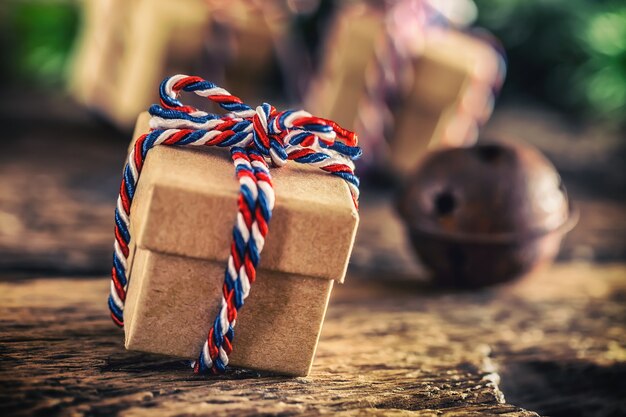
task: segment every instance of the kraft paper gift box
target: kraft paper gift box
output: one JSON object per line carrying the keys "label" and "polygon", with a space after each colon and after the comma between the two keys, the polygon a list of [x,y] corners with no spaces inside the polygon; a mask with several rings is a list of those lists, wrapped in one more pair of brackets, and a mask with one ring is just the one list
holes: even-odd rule
{"label": "kraft paper gift box", "polygon": [[[238,185],[229,152],[223,149],[197,150],[158,146],[149,151],[141,173],[131,211],[131,248],[129,284],[124,315],[127,349],[196,359],[219,307],[225,267],[231,242],[232,229],[237,210]],[[358,222],[358,216],[348,188],[343,180],[312,167],[289,165],[271,171],[276,192],[276,202],[265,247],[262,253],[256,281],[238,316],[230,365],[304,377],[310,370],[331,291],[335,282],[343,282]],[[148,131],[148,116],[145,112],[138,119],[134,138]]]}
{"label": "kraft paper gift box", "polygon": [[412,171],[425,151],[433,147],[472,146],[477,140],[479,126],[488,119],[493,108],[493,89],[501,76],[499,55],[491,46],[475,38],[456,31],[447,31],[428,37],[420,56],[414,59],[414,75],[412,88],[407,92],[403,104],[395,112],[395,133],[390,145],[390,163],[401,172]]}
{"label": "kraft paper gift box", "polygon": [[[388,169],[402,175],[412,171],[420,157],[427,149],[440,146],[470,146],[476,141],[478,125],[489,117],[492,109],[492,89],[502,75],[499,54],[487,43],[457,31],[440,29],[425,37],[417,39],[411,60],[409,88],[400,96],[400,102],[393,109],[394,124],[392,136],[389,141]],[[364,98],[367,68],[374,63],[376,45],[384,34],[384,15],[381,11],[366,5],[360,4],[347,8],[339,14],[327,41],[327,57],[308,97],[306,106],[315,113],[334,120],[349,129],[358,130],[355,125],[358,114],[358,104]]]}
{"label": "kraft paper gift box", "polygon": [[187,72],[193,59],[199,55],[203,46],[203,32],[209,17],[208,10],[203,0],[181,0],[174,2],[163,0],[91,0],[83,2],[83,25],[73,61],[70,89],[77,101],[102,115],[121,128],[131,128],[139,112],[158,99],[153,87],[159,83],[167,73]]}
{"label": "kraft paper gift box", "polygon": [[[275,40],[285,35],[288,27],[286,20],[276,16],[275,7],[261,7],[253,2],[233,2],[222,0],[180,0],[173,2],[166,0],[94,0],[83,2],[83,27],[74,55],[70,89],[77,101],[102,115],[121,128],[131,128],[135,121],[136,115],[158,99],[153,86],[158,84],[166,74],[195,72],[190,70],[200,67],[207,61],[207,73],[223,66],[224,74],[212,74],[214,79],[225,77],[224,84],[228,89],[242,91],[242,98],[249,99],[258,94],[259,73],[273,65]],[[226,39],[227,45],[215,45],[225,40],[212,32],[223,30],[224,24],[234,36]],[[224,49],[218,56],[208,56],[207,45]]]}

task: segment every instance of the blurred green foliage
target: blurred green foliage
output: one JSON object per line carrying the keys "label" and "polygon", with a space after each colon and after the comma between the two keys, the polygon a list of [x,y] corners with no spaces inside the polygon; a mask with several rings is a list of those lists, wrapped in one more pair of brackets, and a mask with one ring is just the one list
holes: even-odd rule
{"label": "blurred green foliage", "polygon": [[10,79],[36,82],[41,85],[52,86],[59,85],[64,81],[71,52],[77,32],[80,14],[79,5],[76,1],[62,0],[49,0],[45,1],[27,0],[10,0],[4,2],[0,9],[0,25],[4,44],[0,58],[3,63],[2,71],[7,74]]}
{"label": "blurred green foliage", "polygon": [[507,52],[509,63],[504,95],[529,94],[569,112],[596,117],[613,124],[626,125],[626,0],[476,0],[479,11],[478,25],[492,31],[502,42]]}

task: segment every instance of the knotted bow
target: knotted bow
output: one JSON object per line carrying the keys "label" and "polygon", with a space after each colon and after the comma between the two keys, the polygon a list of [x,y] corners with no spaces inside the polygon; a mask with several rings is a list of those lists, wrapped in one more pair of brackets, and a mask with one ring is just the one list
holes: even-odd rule
{"label": "knotted bow", "polygon": [[[198,77],[177,75],[164,80],[160,87],[161,104],[150,107],[150,132],[138,138],[128,157],[124,170],[115,215],[115,236],[111,288],[109,303],[112,319],[118,326],[123,326],[123,312],[128,282],[127,275],[130,235],[130,211],[137,183],[148,151],[156,145],[179,146],[218,146],[230,149],[240,187],[238,202],[239,210],[233,231],[233,241],[224,280],[221,308],[211,328],[199,358],[194,364],[195,372],[224,372],[231,352],[237,313],[242,306],[256,277],[256,270],[264,244],[274,203],[274,193],[268,163],[278,167],[285,165],[288,160],[316,166],[332,175],[341,177],[348,185],[356,206],[359,194],[359,179],[355,176],[353,161],[361,155],[355,134],[342,128],[332,121],[316,117],[304,111],[278,111],[268,103],[253,109],[225,90]],[[222,116],[205,112],[183,104],[177,98],[181,91],[193,92],[216,103],[229,113]]]}

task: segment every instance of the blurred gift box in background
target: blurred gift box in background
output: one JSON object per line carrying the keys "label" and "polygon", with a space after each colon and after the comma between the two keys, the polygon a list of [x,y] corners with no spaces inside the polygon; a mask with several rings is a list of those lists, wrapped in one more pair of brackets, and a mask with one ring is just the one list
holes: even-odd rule
{"label": "blurred gift box in background", "polygon": [[[516,94],[525,94],[545,101],[563,110],[599,117],[612,123],[623,123],[626,88],[624,64],[626,20],[623,3],[619,1],[594,2],[585,0],[540,2],[496,0],[477,0],[473,9],[469,2],[444,1],[448,8],[454,8],[456,3],[462,4],[463,20],[475,20],[473,26],[491,31],[503,44],[510,62],[507,83],[502,94],[505,99]],[[138,0],[125,2],[103,1],[84,2],[67,0],[30,1],[5,1],[0,9],[2,24],[2,73],[4,82],[27,81],[48,87],[58,87],[70,78],[72,51],[80,47],[79,34],[83,43],[95,42],[93,49],[109,47],[89,38],[100,32],[101,42],[119,40],[115,48],[120,48],[109,66],[118,67],[124,46],[130,39],[137,36],[130,33],[134,29],[127,19],[132,18],[134,8],[144,3]],[[211,42],[209,20],[226,22],[230,25],[243,27],[270,36],[258,25],[259,21],[281,36],[296,37],[314,62],[307,65],[318,67],[321,47],[334,12],[362,2],[376,8],[385,2],[305,0],[262,2],[248,1],[237,2],[187,0],[178,7],[177,17],[163,9],[164,21],[187,21],[185,26],[202,25],[207,37],[200,37],[206,42]],[[221,45],[227,56],[247,52],[262,55],[269,49],[265,41],[251,34],[248,39],[240,39],[238,47]],[[253,14],[255,24],[246,26],[245,19]],[[256,51],[241,50],[251,44],[255,46]],[[91,51],[94,55],[105,54],[105,50]],[[208,16],[211,9],[216,9],[216,17]],[[225,18],[223,9],[228,9],[229,16]],[[157,2],[162,8],[169,2]],[[296,53],[305,53],[293,47]],[[255,66],[263,61],[248,64]],[[188,42],[199,40],[187,38]],[[188,11],[189,16],[180,16]]]}

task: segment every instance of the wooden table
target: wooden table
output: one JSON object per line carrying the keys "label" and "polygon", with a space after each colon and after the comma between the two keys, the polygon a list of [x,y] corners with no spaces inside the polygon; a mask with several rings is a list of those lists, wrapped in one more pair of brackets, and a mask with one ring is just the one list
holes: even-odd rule
{"label": "wooden table", "polygon": [[[409,249],[401,226],[392,209],[391,194],[380,190],[366,190],[362,205],[362,224],[346,284],[335,288],[312,373],[308,378],[286,378],[237,369],[213,378],[194,376],[184,361],[124,351],[122,334],[109,320],[105,304],[112,233],[112,210],[127,136],[96,123],[66,100],[37,97],[52,114],[26,105],[36,101],[28,97],[9,106],[0,103],[0,119],[11,141],[0,142],[0,416],[83,416],[308,415],[463,416],[494,415],[609,416],[626,414],[626,284],[624,204],[623,191],[609,193],[603,188],[623,185],[623,175],[610,173],[601,187],[587,186],[583,179],[599,168],[554,157],[559,150],[545,147],[563,171],[583,215],[579,226],[565,242],[560,263],[525,280],[510,285],[470,292],[443,290],[429,285]],[[492,129],[515,125],[525,112],[515,108],[496,116]],[[605,151],[614,156],[614,149],[605,144]],[[553,131],[548,120],[545,135]]]}

